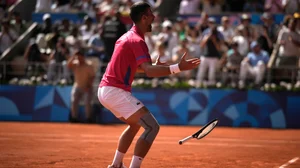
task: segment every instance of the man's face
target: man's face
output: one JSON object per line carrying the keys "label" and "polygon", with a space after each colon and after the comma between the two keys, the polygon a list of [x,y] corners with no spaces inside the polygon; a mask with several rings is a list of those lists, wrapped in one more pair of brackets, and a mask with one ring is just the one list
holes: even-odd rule
{"label": "man's face", "polygon": [[147,28],[147,32],[151,32],[152,30],[152,24],[155,18],[155,17],[150,8],[148,8],[146,12],[142,17],[142,21],[143,23]]}
{"label": "man's face", "polygon": [[261,46],[257,45],[253,48],[253,52],[255,53],[259,53],[261,48],[259,47]]}

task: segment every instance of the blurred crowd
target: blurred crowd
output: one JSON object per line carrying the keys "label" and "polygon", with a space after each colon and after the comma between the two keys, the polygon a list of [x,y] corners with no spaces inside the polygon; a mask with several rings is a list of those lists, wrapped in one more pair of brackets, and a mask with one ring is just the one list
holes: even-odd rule
{"label": "blurred crowd", "polygon": [[[299,67],[300,47],[300,0],[169,0],[145,0],[152,6],[156,17],[152,27],[152,32],[145,35],[145,40],[148,46],[153,62],[160,55],[161,61],[170,64],[177,63],[183,53],[187,52],[189,58],[200,57],[202,62],[197,70],[184,72],[170,77],[182,80],[194,80],[196,86],[215,86],[218,80],[224,85],[244,87],[250,81],[256,86],[261,86],[265,81],[266,72],[272,53],[276,52],[278,56],[274,64],[278,67]],[[43,22],[40,26],[36,37],[32,37],[23,57],[30,62],[38,62],[47,64],[36,64],[28,65],[26,70],[28,76],[42,74],[47,82],[52,83],[62,82],[72,83],[72,73],[67,66],[67,61],[79,50],[84,54],[86,61],[93,65],[96,74],[103,73],[105,66],[109,61],[114,49],[114,42],[133,25],[124,23],[124,18],[129,15],[130,5],[139,0],[37,0],[36,12],[46,13],[43,17]],[[3,19],[0,37],[0,53],[10,46],[27,28],[17,12],[12,15],[12,19]],[[73,23],[66,18],[54,23],[49,13],[56,13],[76,12],[82,12],[86,13],[82,23]],[[183,17],[178,17],[187,14],[200,14],[201,16],[196,24],[191,24]],[[250,13],[261,13],[262,25],[252,25]],[[228,14],[236,12],[241,13],[239,25],[233,25]],[[282,24],[275,24],[274,14],[286,14]],[[224,14],[219,25],[213,15]],[[277,75],[284,72],[280,71]]]}

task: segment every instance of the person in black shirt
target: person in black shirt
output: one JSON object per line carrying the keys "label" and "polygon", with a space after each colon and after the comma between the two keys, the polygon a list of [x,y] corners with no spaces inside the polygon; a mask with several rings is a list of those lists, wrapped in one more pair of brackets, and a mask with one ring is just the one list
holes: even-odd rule
{"label": "person in black shirt", "polygon": [[103,27],[102,38],[104,43],[105,51],[105,56],[102,61],[107,63],[108,62],[109,62],[111,57],[114,50],[114,46],[116,41],[127,31],[126,26],[120,19],[120,13],[116,13],[112,16],[107,16],[106,21],[104,21]]}
{"label": "person in black shirt", "polygon": [[202,57],[201,55],[201,64],[198,70],[197,77],[197,85],[202,85],[203,83],[204,77],[207,69],[209,70],[208,77],[208,85],[215,85],[216,83],[216,73],[218,65],[219,59],[221,56],[221,45],[220,41],[221,41],[218,36],[218,32],[216,27],[213,27],[211,33],[204,36],[203,40],[200,45],[201,49],[205,51],[203,55]]}
{"label": "person in black shirt", "polygon": [[71,82],[69,68],[68,70],[67,63],[68,58],[69,60],[70,54],[69,50],[67,47],[64,38],[59,38],[55,51],[50,55],[50,60],[48,68],[47,76],[48,82],[55,82],[55,76],[59,76],[56,79],[60,80],[61,76],[60,78],[61,73],[58,73],[58,75],[56,75],[56,71],[58,68],[58,70],[62,69],[62,78],[66,80],[68,81],[66,82]]}

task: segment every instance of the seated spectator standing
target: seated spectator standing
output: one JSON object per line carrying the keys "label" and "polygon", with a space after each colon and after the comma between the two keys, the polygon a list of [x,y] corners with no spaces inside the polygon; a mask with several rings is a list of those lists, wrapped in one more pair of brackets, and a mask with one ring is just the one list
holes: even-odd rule
{"label": "seated spectator standing", "polygon": [[[172,62],[174,63],[178,63],[180,60],[181,56],[185,53],[187,53],[186,59],[190,59],[195,57],[192,55],[192,51],[189,45],[188,44],[188,40],[186,39],[182,39],[181,41],[180,39],[180,44],[173,49],[172,54]],[[192,78],[193,72],[194,71],[186,71],[179,74],[174,74],[170,76],[180,77],[180,79],[188,80]]]}
{"label": "seated spectator standing", "polygon": [[227,16],[223,16],[221,20],[222,21],[222,25],[218,27],[218,31],[221,32],[224,37],[225,44],[228,45],[229,45],[232,40],[232,39],[234,36],[234,31],[230,22],[229,18]]}
{"label": "seated spectator standing", "polygon": [[234,42],[230,45],[231,49],[222,57],[222,61],[221,61],[223,65],[225,64],[224,69],[223,67],[223,72],[225,72],[226,73],[222,76],[223,78],[222,80],[225,85],[227,82],[228,77],[230,78],[232,87],[235,87],[238,80],[238,75],[240,70],[240,66],[242,61],[244,58],[244,56],[239,53],[238,48],[238,43],[236,42]]}
{"label": "seated spectator standing", "polygon": [[276,61],[276,66],[297,66],[298,61],[300,54],[300,33],[299,35],[296,31],[296,21],[295,19],[291,19],[288,26],[288,30],[287,30],[281,34],[282,35],[278,37],[278,40],[280,44],[279,50],[278,57]]}
{"label": "seated spectator standing", "polygon": [[27,67],[26,68],[26,75],[29,77],[34,76],[41,75],[45,72],[45,68],[42,64],[42,63],[46,63],[48,59],[47,55],[42,53],[41,52],[37,43],[36,43],[34,38],[31,38],[29,44],[25,50],[24,54],[24,58],[28,63]]}
{"label": "seated spectator standing", "polygon": [[[62,79],[65,79],[68,83],[71,82],[70,74],[69,70],[67,66],[67,61],[69,57],[70,52],[66,45],[65,40],[62,38],[60,38],[56,46],[56,47],[55,51],[51,54],[49,59],[50,59],[47,75],[48,82],[56,82],[56,80],[61,80],[61,76],[56,76],[56,72],[57,69],[60,70],[62,69],[62,73],[63,75]],[[57,73],[60,74],[62,74],[61,73]],[[56,77],[55,79],[55,75]]]}
{"label": "seated spectator standing", "polygon": [[255,79],[255,86],[260,86],[261,82],[263,81],[267,63],[268,63],[269,59],[269,55],[266,51],[262,50],[258,43],[255,41],[251,43],[251,46],[252,52],[249,52],[247,56],[242,62],[240,70],[240,77],[239,86],[240,88],[244,88],[245,86],[245,81],[248,76],[256,78]]}
{"label": "seated spectator standing", "polygon": [[221,45],[220,41],[221,41],[218,36],[218,32],[216,27],[214,27],[211,31],[211,33],[204,36],[202,41],[200,45],[202,50],[206,49],[206,51],[202,57],[201,55],[201,62],[197,75],[197,85],[202,85],[203,83],[206,71],[209,69],[208,78],[208,85],[215,85],[216,83],[216,72],[218,68],[219,59],[221,56]]}
{"label": "seated spectator standing", "polygon": [[42,25],[39,26],[39,28],[38,32],[41,33],[45,34],[45,35],[53,32],[53,28],[51,16],[51,15],[47,13],[43,15],[43,21]]}
{"label": "seated spectator standing", "polygon": [[27,26],[25,20],[24,20],[20,17],[20,13],[18,12],[13,12],[13,20],[11,20],[11,24],[13,29],[15,30],[18,35],[22,35],[27,29]]}
{"label": "seated spectator standing", "polygon": [[113,13],[112,11],[113,14],[109,16],[107,16],[106,20],[103,25],[103,28],[102,39],[104,43],[105,49],[105,53],[106,57],[101,59],[103,60],[102,61],[106,63],[109,62],[114,50],[114,46],[116,41],[127,31],[126,26],[120,19],[120,13]]}
{"label": "seated spectator standing", "polygon": [[2,21],[2,26],[0,34],[0,55],[14,43],[17,39],[17,33],[12,29],[9,21],[5,19],[5,20]]}
{"label": "seated spectator standing", "polygon": [[87,56],[86,60],[91,62],[94,68],[95,72],[98,72],[101,63],[100,60],[104,60],[105,54],[104,55],[105,50],[103,41],[101,35],[102,37],[102,29],[98,29],[100,30],[94,34],[88,42],[88,47]]}

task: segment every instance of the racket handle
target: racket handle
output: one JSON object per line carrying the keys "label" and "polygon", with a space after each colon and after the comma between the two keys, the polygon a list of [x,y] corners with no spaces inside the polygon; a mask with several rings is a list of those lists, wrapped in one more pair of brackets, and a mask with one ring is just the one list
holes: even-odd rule
{"label": "racket handle", "polygon": [[191,140],[189,139],[193,138],[193,136],[189,136],[179,141],[179,143],[180,145],[184,143],[186,141]]}

